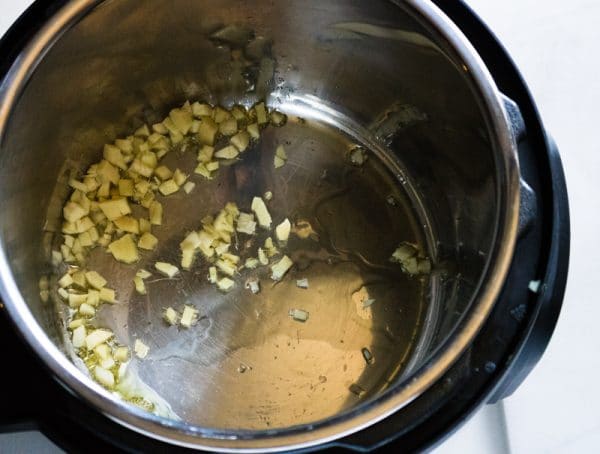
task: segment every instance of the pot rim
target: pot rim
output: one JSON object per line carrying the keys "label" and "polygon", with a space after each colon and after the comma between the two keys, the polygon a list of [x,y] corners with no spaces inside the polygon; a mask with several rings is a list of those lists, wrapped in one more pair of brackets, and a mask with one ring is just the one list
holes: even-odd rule
{"label": "pot rim", "polygon": [[[443,375],[471,343],[491,311],[504,283],[516,243],[519,205],[519,172],[516,145],[500,93],[487,69],[475,50],[459,29],[430,0],[404,0],[402,7],[448,43],[457,57],[465,63],[464,70],[470,76],[471,84],[478,92],[482,109],[487,115],[488,128],[497,141],[494,145],[497,165],[497,179],[496,184],[498,208],[494,247],[479,286],[472,298],[470,308],[453,333],[422,368],[413,373],[409,381],[405,381],[367,402],[348,411],[314,423],[295,426],[283,429],[226,431],[197,426],[156,416],[125,403],[94,382],[75,366],[50,339],[35,319],[17,286],[2,244],[0,244],[0,292],[8,312],[19,333],[38,355],[60,383],[114,421],[132,430],[158,440],[189,448],[244,452],[267,452],[305,448],[344,437],[376,423],[410,403],[424,392]],[[63,33],[105,0],[71,0],[46,21],[44,25],[18,56],[0,86],[0,138],[3,136],[12,108],[24,87],[47,51]]]}

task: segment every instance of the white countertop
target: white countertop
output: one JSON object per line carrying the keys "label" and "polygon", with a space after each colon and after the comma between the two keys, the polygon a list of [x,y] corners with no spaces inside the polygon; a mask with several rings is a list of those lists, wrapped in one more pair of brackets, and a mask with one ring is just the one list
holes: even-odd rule
{"label": "white countertop", "polygon": [[[487,407],[435,451],[442,454],[517,453],[585,453],[600,452],[600,392],[597,384],[600,373],[600,302],[595,287],[600,266],[600,247],[595,237],[600,226],[600,196],[594,182],[600,178],[600,144],[595,133],[600,127],[600,73],[600,54],[596,48],[600,40],[600,0],[469,0],[470,4],[492,28],[512,55],[532,90],[547,128],[557,141],[566,171],[571,207],[572,241],[570,275],[562,313],[553,338],[541,362],[515,394],[499,405]],[[0,435],[0,452],[52,451],[51,445],[44,446],[38,435],[26,436]],[[0,34],[4,31],[29,4],[29,0],[0,0]]]}

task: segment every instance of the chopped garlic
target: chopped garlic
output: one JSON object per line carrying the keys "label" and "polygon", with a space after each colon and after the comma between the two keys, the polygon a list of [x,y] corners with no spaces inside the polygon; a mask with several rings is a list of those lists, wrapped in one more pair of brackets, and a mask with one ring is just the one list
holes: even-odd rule
{"label": "chopped garlic", "polygon": [[197,136],[200,142],[204,144],[212,146],[214,143],[216,134],[218,130],[218,125],[210,118],[206,117],[202,117]]}
{"label": "chopped garlic", "polygon": [[96,311],[94,307],[91,305],[87,303],[83,303],[79,306],[78,311],[80,315],[92,317],[94,316]]}
{"label": "chopped garlic", "polygon": [[250,278],[246,280],[245,287],[245,288],[250,290],[253,294],[258,294],[260,291],[260,284],[258,279],[256,278]]}
{"label": "chopped garlic", "polygon": [[180,322],[180,325],[185,328],[189,328],[197,322],[198,316],[199,311],[192,306],[186,305],[182,314]]}
{"label": "chopped garlic", "polygon": [[130,264],[135,262],[139,260],[139,256],[137,247],[135,243],[131,234],[125,234],[124,236],[117,240],[109,244],[108,248],[116,260],[125,263]]}
{"label": "chopped garlic", "polygon": [[227,136],[233,136],[238,131],[238,127],[237,122],[234,118],[228,118],[219,123],[219,131],[222,135]]}
{"label": "chopped garlic", "polygon": [[126,346],[122,346],[115,349],[113,356],[115,360],[121,363],[123,363],[129,360],[129,350]]}
{"label": "chopped garlic", "polygon": [[264,195],[264,200],[268,201],[272,200],[273,196],[273,193],[270,191],[266,191]]}
{"label": "chopped garlic", "polygon": [[147,293],[145,284],[142,278],[138,276],[135,276],[133,280],[134,282],[135,288],[137,292],[138,293],[142,295],[146,295]]}
{"label": "chopped garlic", "polygon": [[247,258],[245,262],[244,267],[248,269],[255,269],[259,264],[259,260],[255,258]]}
{"label": "chopped garlic", "polygon": [[227,292],[231,290],[235,285],[235,282],[229,278],[225,277],[217,281],[217,287],[222,291]]}
{"label": "chopped garlic", "polygon": [[276,111],[272,111],[270,115],[270,117],[271,123],[275,126],[279,127],[284,125],[287,120],[287,119],[286,115],[280,112]]}
{"label": "chopped garlic", "polygon": [[191,267],[194,261],[195,257],[195,250],[183,250],[182,252],[181,267],[184,269],[189,270]]}
{"label": "chopped garlic", "polygon": [[291,224],[288,218],[286,218],[282,223],[277,226],[275,230],[276,236],[279,241],[283,243],[287,242],[288,240],[291,229]]}
{"label": "chopped garlic", "polygon": [[86,336],[85,341],[86,346],[88,350],[92,350],[95,347],[111,339],[115,335],[112,331],[105,329],[96,329]]}
{"label": "chopped garlic", "polygon": [[59,295],[63,300],[68,300],[69,294],[64,288],[59,288],[57,292]]}
{"label": "chopped garlic", "polygon": [[170,307],[166,308],[163,314],[164,319],[169,325],[173,325],[177,324],[178,318],[179,317],[177,312],[173,309],[173,308]]}
{"label": "chopped garlic", "polygon": [[358,166],[362,166],[366,161],[367,159],[367,155],[365,149],[359,146],[358,146],[349,151],[349,156],[350,162],[354,165]]}
{"label": "chopped garlic", "polygon": [[251,209],[255,214],[259,224],[261,227],[269,229],[271,227],[272,219],[270,214],[262,198],[258,197],[254,197],[252,202]]}
{"label": "chopped garlic", "polygon": [[179,273],[179,269],[175,266],[169,263],[163,262],[156,262],[155,264],[155,268],[160,272],[170,278],[172,278]]}
{"label": "chopped garlic", "polygon": [[152,234],[148,232],[145,232],[140,238],[138,242],[138,247],[142,249],[149,250],[154,250],[156,247],[158,243],[158,239]]}
{"label": "chopped garlic", "polygon": [[104,147],[103,156],[106,160],[115,166],[121,168],[122,170],[126,170],[127,166],[124,160],[121,150],[117,147],[113,145],[106,144]]}
{"label": "chopped garlic", "polygon": [[302,279],[296,280],[296,285],[298,288],[307,289],[309,288],[308,278],[304,278]]}
{"label": "chopped garlic", "polygon": [[85,345],[86,333],[86,329],[84,325],[81,325],[74,328],[72,335],[72,342],[74,347],[76,348],[80,348],[84,346]]}
{"label": "chopped garlic", "polygon": [[267,113],[264,102],[262,102],[255,105],[254,108],[255,111],[258,124],[260,125],[264,124],[268,122],[267,115]]}
{"label": "chopped garlic", "polygon": [[239,154],[239,152],[237,148],[231,145],[223,148],[219,150],[214,153],[214,157],[221,159],[232,159],[236,158]]}
{"label": "chopped garlic", "polygon": [[113,373],[106,369],[98,365],[94,367],[94,376],[99,383],[104,386],[108,388],[112,388],[114,386],[115,382]]}
{"label": "chopped garlic", "polygon": [[258,259],[261,265],[266,265],[270,262],[269,261],[266,254],[262,248],[259,248],[258,251]]}
{"label": "chopped garlic", "polygon": [[293,265],[292,260],[285,254],[276,264],[272,265],[271,270],[272,270],[271,279],[275,281],[280,281],[287,272]]}
{"label": "chopped garlic", "polygon": [[183,188],[186,194],[190,194],[192,192],[196,185],[194,182],[189,181],[184,184]]}
{"label": "chopped garlic", "polygon": [[225,274],[229,276],[233,276],[236,272],[237,270],[236,265],[227,260],[223,260],[219,259],[215,264],[218,269]]}
{"label": "chopped garlic", "polygon": [[207,163],[206,164],[206,169],[210,172],[217,171],[215,170],[219,169],[219,162],[217,161],[212,161]]}
{"label": "chopped garlic", "polygon": [[88,290],[87,295],[87,301],[86,299],[87,304],[89,304],[93,306],[95,306],[99,305],[100,301],[100,291],[91,289],[92,290]]}
{"label": "chopped garlic", "polygon": [[71,321],[68,326],[68,329],[73,330],[74,330],[79,327],[84,326],[86,322],[86,320],[82,318],[78,318]]}
{"label": "chopped garlic", "polygon": [[254,215],[250,213],[245,213],[241,212],[238,217],[236,229],[238,232],[243,233],[250,235],[254,235],[256,228],[256,223],[254,220]]}
{"label": "chopped garlic", "polygon": [[137,357],[141,359],[145,358],[149,352],[149,347],[140,340],[138,339],[137,338],[134,344],[134,351]]}
{"label": "chopped garlic", "polygon": [[133,180],[129,179],[120,179],[118,184],[118,188],[120,196],[125,197],[133,196],[134,194],[134,185]]}
{"label": "chopped garlic", "polygon": [[207,145],[205,145],[198,151],[197,160],[202,163],[207,163],[211,161],[214,153],[214,147]]}
{"label": "chopped garlic", "polygon": [[111,350],[108,344],[104,343],[98,345],[94,348],[94,352],[98,358],[102,360],[113,357],[111,355]]}
{"label": "chopped garlic", "polygon": [[307,321],[309,317],[309,313],[307,311],[299,309],[290,309],[289,313],[288,313],[290,317],[291,317],[296,321],[302,322],[306,322]]}
{"label": "chopped garlic", "polygon": [[217,270],[215,266],[211,266],[210,268],[209,266],[209,275],[208,280],[209,278],[209,282],[214,284],[216,283],[218,279]]}

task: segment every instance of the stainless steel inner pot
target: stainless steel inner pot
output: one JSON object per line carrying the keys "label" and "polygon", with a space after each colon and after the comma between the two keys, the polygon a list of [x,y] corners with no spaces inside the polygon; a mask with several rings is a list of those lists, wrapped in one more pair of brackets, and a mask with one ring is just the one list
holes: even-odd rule
{"label": "stainless steel inner pot", "polygon": [[[519,174],[514,142],[498,90],[470,44],[436,7],[426,1],[293,1],[285,2],[217,0],[72,0],[52,16],[16,60],[0,88],[0,202],[2,209],[0,271],[3,299],[17,327],[61,383],[119,423],[150,436],[184,446],[225,450],[272,450],[315,445],[359,430],[399,410],[435,382],[472,340],[494,304],[513,253],[519,206]],[[58,238],[61,207],[68,194],[66,180],[99,158],[103,144],[130,132],[142,123],[160,117],[189,98],[225,105],[261,101],[290,115],[287,127],[269,131],[253,154],[238,167],[224,170],[218,180],[199,189],[192,198],[176,198],[166,213],[167,223],[157,234],[164,245],[147,263],[175,252],[183,230],[199,226],[199,219],[233,199],[244,205],[250,196],[272,188],[276,212],[308,217],[331,241],[303,255],[306,264],[295,271],[298,278],[308,275],[314,291],[302,293],[293,284],[269,287],[254,301],[240,292],[225,296],[208,290],[200,277],[172,283],[156,282],[148,298],[141,298],[130,291],[134,269],[123,272],[98,255],[93,263],[115,282],[121,303],[100,312],[97,323],[111,326],[125,344],[142,337],[152,346],[149,360],[133,363],[139,375],[176,414],[177,419],[154,415],[120,401],[98,385],[72,362],[60,305],[40,303],[37,279],[49,270],[49,252]],[[435,264],[429,277],[413,278],[390,271],[387,259],[399,241],[417,241]],[[160,324],[160,308],[194,300],[204,315],[195,331],[177,332]],[[344,153],[357,144],[369,150],[371,156],[364,169],[348,169],[342,165]],[[292,158],[280,174],[273,173],[267,152],[284,141]],[[364,310],[351,296],[366,285],[379,302]],[[312,318],[304,325],[285,317],[291,304],[308,308]],[[375,363],[367,365],[360,352],[366,346],[374,353]]]}

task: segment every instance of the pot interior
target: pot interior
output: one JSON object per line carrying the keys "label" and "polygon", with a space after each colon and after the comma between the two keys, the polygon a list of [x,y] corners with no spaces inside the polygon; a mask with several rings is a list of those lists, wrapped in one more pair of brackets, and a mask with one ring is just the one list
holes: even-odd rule
{"label": "pot interior", "polygon": [[[49,46],[14,104],[0,145],[1,242],[20,291],[44,331],[65,354],[74,357],[65,323],[67,310],[54,291],[48,305],[39,300],[38,279],[52,272],[49,255],[61,242],[62,208],[69,194],[68,181],[101,158],[103,145],[165,117],[172,108],[196,99],[229,107],[236,103],[250,106],[261,100],[289,116],[285,127],[267,129],[258,144],[235,165],[222,168],[211,182],[192,175],[197,187],[190,195],[179,193],[165,202],[165,223],[154,230],[160,246],[132,267],[117,265],[104,250],[93,250],[88,266],[101,272],[117,291],[119,304],[102,306],[94,323],[111,328],[126,346],[141,338],[151,349],[145,360],[134,358],[130,367],[153,392],[156,407],[191,424],[229,432],[241,429],[263,430],[309,424],[364,405],[404,383],[448,337],[471,306],[493,249],[498,216],[497,161],[494,140],[468,70],[438,35],[419,21],[409,7],[386,1],[318,1],[114,0],[100,2]],[[146,297],[134,292],[132,278],[140,267],[151,269],[155,260],[178,262],[179,244],[185,232],[199,227],[201,219],[232,200],[248,212],[252,197],[273,191],[271,210],[275,220],[307,220],[318,235],[316,240],[291,240],[288,246],[296,265],[287,280],[275,285],[266,282],[255,296],[241,286],[225,295],[206,283],[207,264],[202,262],[176,280],[150,281]],[[411,277],[388,260],[399,243],[413,242],[432,260],[432,273]],[[179,307],[194,303],[202,317],[190,331],[167,326],[161,318],[165,306]],[[165,164],[193,174],[195,153],[179,153],[165,157]],[[273,168],[273,149],[284,143],[290,160],[282,169]],[[364,166],[349,165],[348,153],[358,145],[368,151]],[[303,324],[288,317],[289,309],[305,309],[311,317]],[[297,288],[296,279],[308,278],[310,289]],[[365,290],[375,302],[366,308],[361,295]],[[364,347],[374,356],[370,363],[364,359]]]}

